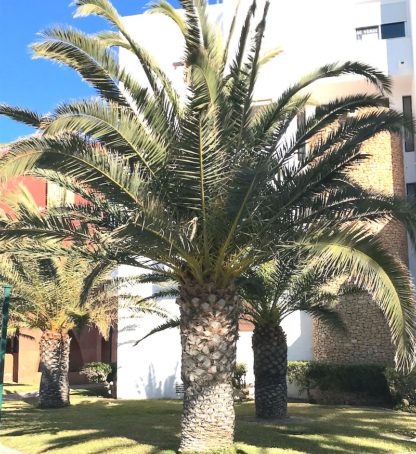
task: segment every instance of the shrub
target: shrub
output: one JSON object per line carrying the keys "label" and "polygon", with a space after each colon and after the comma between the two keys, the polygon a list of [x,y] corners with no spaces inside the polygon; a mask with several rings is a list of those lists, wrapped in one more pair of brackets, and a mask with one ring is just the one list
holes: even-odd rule
{"label": "shrub", "polygon": [[89,383],[106,383],[108,375],[112,372],[112,368],[110,364],[99,362],[94,362],[86,364],[81,370],[80,373],[87,376]]}
{"label": "shrub", "polygon": [[391,396],[398,409],[406,411],[416,412],[416,368],[408,374],[402,374],[391,368],[386,368],[385,374]]}
{"label": "shrub", "polygon": [[288,381],[295,384],[299,387],[300,392],[306,391],[310,399],[310,391],[314,389],[318,389],[322,391],[332,390],[349,393],[364,393],[370,396],[376,396],[389,401],[389,389],[385,374],[384,374],[386,367],[382,365],[349,365],[333,364],[310,361],[295,361],[288,364]]}
{"label": "shrub", "polygon": [[237,363],[235,367],[234,376],[234,380],[233,378],[234,383],[234,387],[238,389],[242,389],[245,385],[245,377],[247,373],[247,365],[244,363]]}
{"label": "shrub", "polygon": [[309,400],[312,400],[311,391],[317,389],[321,391],[335,391],[341,393],[353,393],[376,397],[394,404],[396,409],[409,412],[416,413],[416,368],[408,374],[403,374],[392,368],[381,365],[351,365],[333,364],[310,361],[289,361],[288,366],[288,381],[296,385],[301,393],[306,391]]}

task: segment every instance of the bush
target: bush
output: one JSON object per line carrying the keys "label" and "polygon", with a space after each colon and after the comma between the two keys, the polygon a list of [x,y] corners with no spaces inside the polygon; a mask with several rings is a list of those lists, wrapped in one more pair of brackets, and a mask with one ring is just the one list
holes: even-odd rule
{"label": "bush", "polygon": [[310,399],[310,390],[317,389],[324,391],[332,390],[347,393],[363,393],[370,396],[375,396],[389,401],[389,389],[385,374],[386,367],[382,365],[345,365],[333,364],[310,361],[295,361],[288,364],[288,381],[297,385],[301,392],[306,391]]}
{"label": "bush", "polygon": [[238,389],[242,389],[245,385],[245,377],[247,373],[247,365],[244,363],[237,363],[235,367],[234,375],[233,379],[234,385],[234,387]]}
{"label": "bush", "polygon": [[110,364],[99,362],[94,362],[86,364],[81,370],[80,373],[86,376],[90,383],[103,383],[107,382],[107,378],[112,371],[112,368]]}
{"label": "bush", "polygon": [[347,365],[333,364],[310,361],[289,361],[288,366],[288,381],[296,385],[301,393],[306,391],[309,400],[312,400],[313,390],[325,391],[343,393],[354,393],[362,398],[361,404],[367,401],[365,396],[376,397],[385,402],[393,403],[396,409],[409,412],[416,413],[416,368],[410,374],[401,374],[394,369],[383,365]]}
{"label": "bush", "polygon": [[402,374],[391,368],[386,368],[385,374],[391,396],[398,409],[412,412],[416,412],[416,368],[408,374]]}

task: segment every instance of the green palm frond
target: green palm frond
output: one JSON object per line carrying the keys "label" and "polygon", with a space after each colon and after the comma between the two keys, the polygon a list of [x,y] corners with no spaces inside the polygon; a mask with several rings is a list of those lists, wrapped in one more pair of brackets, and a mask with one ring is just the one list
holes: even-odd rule
{"label": "green palm frond", "polygon": [[141,342],[147,338],[157,333],[163,332],[164,331],[168,329],[176,328],[180,326],[180,319],[178,318],[172,318],[161,324],[157,326],[150,331],[144,336],[138,340],[132,346],[136,346]]}
{"label": "green palm frond", "polygon": [[26,124],[35,128],[39,128],[43,121],[45,121],[45,117],[25,108],[17,107],[4,104],[0,104],[0,114],[8,117],[19,122]]}
{"label": "green palm frond", "polygon": [[[107,50],[100,39],[85,34],[78,30],[71,28],[52,28],[42,32],[42,40],[31,45],[35,58],[46,58],[67,65],[79,73],[87,82],[93,86],[104,99],[115,102],[133,110],[139,109],[143,111],[148,104],[147,90],[143,88],[127,73],[119,66],[115,54]],[[120,86],[120,81],[123,85],[123,90]]]}
{"label": "green palm frond", "polygon": [[187,31],[186,22],[173,6],[168,2],[164,0],[161,0],[156,2],[152,2],[149,6],[148,12],[151,14],[162,14],[168,17],[174,21],[177,25],[185,37]]}

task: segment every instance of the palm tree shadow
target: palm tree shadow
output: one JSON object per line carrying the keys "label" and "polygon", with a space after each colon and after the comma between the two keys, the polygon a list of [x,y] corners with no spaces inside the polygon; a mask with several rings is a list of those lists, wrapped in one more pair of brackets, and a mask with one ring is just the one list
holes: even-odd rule
{"label": "palm tree shadow", "polygon": [[[5,412],[2,421],[3,435],[7,437],[14,437],[47,434],[51,435],[46,447],[39,451],[44,453],[65,448],[72,448],[74,452],[86,443],[99,441],[108,438],[119,438],[111,446],[111,450],[119,445],[127,450],[140,444],[154,446],[154,452],[176,448],[179,444],[179,424],[181,405],[173,401],[144,401],[140,402],[128,401],[122,402],[103,400],[93,402],[86,400],[70,407],[45,411],[36,408],[36,401],[32,400],[24,408],[17,411]],[[102,452],[102,446],[99,450],[90,452]]]}
{"label": "palm tree shadow", "polygon": [[[381,452],[380,447],[366,445],[362,447],[355,442],[360,439],[367,439],[377,441],[383,441],[387,443],[397,442],[397,437],[390,426],[389,416],[385,415],[385,421],[381,428],[380,423],[375,424],[368,413],[354,409],[351,415],[349,407],[345,409],[345,416],[333,413],[331,407],[322,407],[319,411],[318,417],[314,416],[312,412],[298,417],[280,421],[263,421],[241,416],[237,418],[236,442],[258,447],[258,453],[267,453],[272,448],[312,454],[331,454],[336,453],[345,454],[353,452],[364,452],[368,454],[377,454]],[[374,410],[365,409],[366,412],[384,412],[375,408]],[[239,452],[243,454],[248,454],[240,447]],[[394,418],[394,412],[389,412]]]}

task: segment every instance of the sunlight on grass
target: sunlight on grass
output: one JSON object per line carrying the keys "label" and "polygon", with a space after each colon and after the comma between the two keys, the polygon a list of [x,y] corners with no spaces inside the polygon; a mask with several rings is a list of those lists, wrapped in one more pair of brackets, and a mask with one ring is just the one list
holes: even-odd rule
{"label": "sunlight on grass", "polygon": [[[32,398],[24,401],[5,401],[5,415],[0,432],[2,444],[19,450],[25,454],[56,453],[97,454],[101,453],[132,454],[174,453],[179,443],[181,403],[177,401],[158,400],[154,401],[113,401],[102,398],[72,395],[72,407],[55,410],[40,410],[35,407],[36,400]],[[237,446],[242,454],[307,453],[400,453],[416,451],[416,443],[410,441],[416,431],[416,418],[412,415],[376,409],[322,406],[299,403],[290,405],[291,418],[284,422],[260,422],[253,418],[253,403],[237,404],[237,423],[236,438]]]}
{"label": "sunlight on grass", "polygon": [[5,395],[10,394],[16,393],[21,394],[29,393],[33,392],[37,392],[39,388],[39,384],[25,384],[9,383],[5,383],[4,387],[4,391]]}

